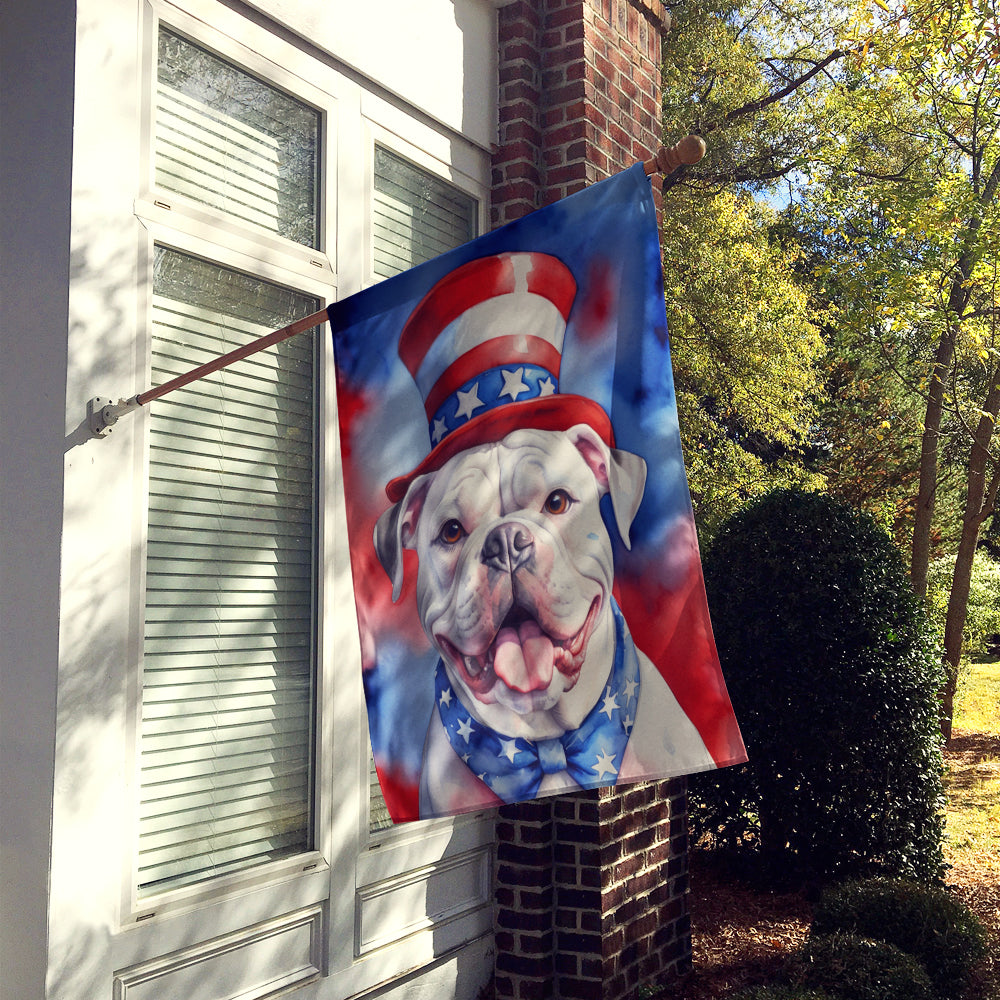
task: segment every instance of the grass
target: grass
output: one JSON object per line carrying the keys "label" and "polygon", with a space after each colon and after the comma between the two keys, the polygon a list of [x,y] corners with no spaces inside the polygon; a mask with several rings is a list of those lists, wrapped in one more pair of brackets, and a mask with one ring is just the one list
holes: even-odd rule
{"label": "grass", "polygon": [[948,748],[949,770],[947,781],[947,853],[949,862],[954,866],[973,861],[994,869],[1000,878],[1000,661],[974,664],[963,673],[956,701],[953,735]]}
{"label": "grass", "polygon": [[962,671],[956,701],[955,727],[964,730],[1000,736],[1000,660],[976,662]]}
{"label": "grass", "polygon": [[945,753],[947,764],[946,788],[947,796],[945,857],[950,866],[946,882],[986,925],[993,945],[992,953],[984,964],[976,996],[986,1000],[1000,1000],[1000,870],[1000,660],[973,664],[962,673],[956,700],[953,732]]}

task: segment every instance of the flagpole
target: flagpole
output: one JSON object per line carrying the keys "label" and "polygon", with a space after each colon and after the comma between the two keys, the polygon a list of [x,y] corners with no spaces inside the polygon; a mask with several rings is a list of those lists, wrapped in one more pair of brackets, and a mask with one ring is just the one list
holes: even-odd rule
{"label": "flagpole", "polygon": [[704,139],[696,135],[688,135],[670,147],[660,146],[654,157],[644,161],[643,166],[645,172],[648,176],[657,173],[668,175],[683,165],[693,165],[699,162],[704,157],[707,148]]}
{"label": "flagpole", "polygon": [[234,363],[317,326],[327,319],[327,310],[324,308],[203,364],[156,387],[151,388],[126,399],[119,399],[117,403],[97,396],[88,402],[88,419],[92,433],[100,437],[105,436],[119,417],[192,382],[222,369]]}
{"label": "flagpole", "polygon": [[[108,398],[94,397],[87,402],[88,421],[91,432],[96,437],[105,437],[120,417],[177,389],[321,324],[329,316],[325,308],[271,333],[265,335],[211,361],[201,365],[156,387],[150,388],[127,399],[120,399],[116,402]],[[661,146],[653,157],[642,162],[646,176],[658,173],[669,174],[683,165],[692,165],[700,161],[705,154],[706,144],[700,136],[689,135],[670,147]]]}

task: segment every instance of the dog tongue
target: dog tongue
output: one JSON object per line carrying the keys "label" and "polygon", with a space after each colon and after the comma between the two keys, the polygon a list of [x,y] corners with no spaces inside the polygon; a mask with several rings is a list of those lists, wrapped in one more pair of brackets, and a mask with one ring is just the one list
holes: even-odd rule
{"label": "dog tongue", "polygon": [[525,621],[516,628],[506,626],[500,630],[495,641],[494,672],[509,688],[524,693],[547,688],[553,676],[554,658],[554,646],[535,621]]}

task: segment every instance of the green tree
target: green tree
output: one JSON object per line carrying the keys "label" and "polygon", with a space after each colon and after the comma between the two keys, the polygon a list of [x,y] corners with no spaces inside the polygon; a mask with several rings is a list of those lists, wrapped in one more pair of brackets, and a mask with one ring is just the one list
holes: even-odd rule
{"label": "green tree", "polygon": [[823,343],[808,311],[808,301],[794,274],[791,251],[772,238],[773,211],[749,197],[725,192],[715,195],[676,191],[663,231],[666,296],[679,414],[691,488],[700,529],[708,535],[743,502],[775,486],[810,481],[801,458],[815,415],[815,402],[822,375]]}
{"label": "green tree", "polygon": [[817,277],[831,276],[858,308],[842,312],[840,319],[874,344],[924,401],[909,573],[916,592],[924,595],[936,528],[937,502],[945,445],[965,453],[955,563],[943,636],[948,677],[943,694],[943,730],[948,734],[973,562],[982,527],[993,514],[1000,474],[993,438],[1000,401],[1000,344],[997,339],[997,277],[1000,228],[1000,28],[995,0],[919,0],[895,7],[879,1],[854,27],[866,59],[857,61],[844,81],[824,95],[839,138],[822,144],[812,169],[810,199],[821,209],[840,245]]}
{"label": "green tree", "polygon": [[[993,637],[1000,634],[1000,563],[989,554],[984,546],[977,551],[973,567],[963,639],[963,655],[970,656],[985,654],[989,648]],[[955,563],[954,557],[945,556],[931,561],[928,577],[928,604],[934,619],[941,623],[945,621]]]}
{"label": "green tree", "polygon": [[[1000,403],[997,279],[1000,250],[1000,24],[996,0],[762,0],[754,5],[733,0],[682,1],[671,6],[675,24],[665,50],[664,129],[669,138],[694,130],[709,139],[708,155],[697,166],[676,171],[667,181],[669,214],[679,193],[703,200],[687,241],[711,265],[699,244],[716,242],[711,201],[725,193],[791,201],[780,231],[767,221],[767,240],[798,271],[798,288],[810,294],[811,320],[824,331],[829,353],[825,393],[806,437],[793,416],[795,444],[715,421],[717,402],[697,377],[684,382],[693,444],[704,467],[737,483],[758,459],[773,482],[816,474],[840,495],[876,513],[900,538],[909,522],[910,574],[916,592],[924,595],[930,556],[950,551],[957,553],[943,632],[948,679],[943,695],[943,729],[948,733],[974,554],[994,515],[1000,472],[994,432]],[[715,367],[738,383],[748,374],[723,344]],[[812,266],[807,273],[788,246],[786,228],[799,229]],[[684,327],[689,355],[710,354],[712,347],[703,333]],[[717,510],[753,492],[738,484],[734,498],[723,498],[716,478]],[[712,328],[725,299],[724,290],[701,328]],[[694,375],[711,367],[707,361],[687,366]]]}
{"label": "green tree", "polygon": [[[804,284],[810,275],[811,310],[822,319],[822,333],[828,349],[824,389],[812,433],[815,471],[824,479],[828,492],[871,514],[893,536],[902,551],[911,544],[919,469],[920,441],[925,402],[920,387],[925,368],[926,344],[921,336],[899,335],[880,321],[878,313],[884,304],[885,289],[872,287],[853,272],[843,281],[841,261],[863,259],[866,247],[852,242],[852,235],[837,231],[844,219],[832,219],[825,213],[822,188],[817,195],[807,193],[782,212],[782,224],[803,249],[797,264]],[[939,471],[938,502],[957,521],[957,464],[951,434]],[[939,545],[954,545],[956,531],[945,531],[936,540]],[[947,528],[951,519],[944,517],[938,523]]]}
{"label": "green tree", "polygon": [[714,191],[736,187],[756,191],[772,189],[781,180],[789,180],[810,161],[814,146],[827,131],[822,120],[827,112],[820,98],[839,62],[849,53],[840,40],[851,20],[850,5],[824,0],[698,0],[682,0],[671,5],[672,29],[665,41],[663,89],[663,122],[666,135],[680,137],[690,130],[708,139],[708,154],[696,167],[683,168],[665,180],[666,189],[680,184]]}
{"label": "green tree", "polygon": [[817,3],[768,4],[711,0],[707,3],[682,2],[672,5],[673,25],[665,48],[663,115],[665,134],[678,137],[693,129],[711,140],[707,156],[696,167],[677,170],[664,184],[670,191],[663,230],[664,270],[680,420],[696,514],[701,532],[707,534],[741,504],[775,486],[818,481],[807,467],[810,433],[822,384],[824,347],[805,289],[796,267],[797,245],[778,229],[775,210],[755,196],[794,172],[803,160],[801,132],[814,130],[815,91],[826,70],[844,55],[830,46],[829,6]]}

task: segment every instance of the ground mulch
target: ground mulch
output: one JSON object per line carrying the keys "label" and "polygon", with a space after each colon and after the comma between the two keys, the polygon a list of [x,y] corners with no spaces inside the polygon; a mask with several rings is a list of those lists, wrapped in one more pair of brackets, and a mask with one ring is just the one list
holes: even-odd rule
{"label": "ground mulch", "polygon": [[690,852],[691,889],[689,899],[692,927],[693,966],[690,974],[665,988],[657,1000],[719,1000],[747,987],[774,981],[789,956],[805,942],[812,919],[812,907],[809,890],[773,891],[749,885],[732,874],[727,865],[713,851],[696,849]]}
{"label": "ground mulch", "polygon": [[[991,935],[990,953],[970,994],[976,1000],[1000,1000],[1000,854],[965,849],[960,857],[953,858],[946,880],[958,897],[979,917]],[[1000,736],[956,729],[945,750],[945,756],[951,783],[958,785],[984,777],[995,777],[1000,770]],[[995,807],[1000,818],[1000,802]]]}
{"label": "ground mulch", "polygon": [[[692,927],[693,965],[691,973],[663,988],[656,1000],[724,1000],[746,987],[774,982],[788,957],[807,940],[815,892],[807,888],[791,891],[773,891],[755,886],[735,876],[716,852],[696,849],[689,853],[691,893],[689,898]],[[969,1000],[1000,1000],[1000,856],[971,856],[951,867],[945,882],[985,924],[991,939],[990,954],[970,985]],[[1000,738],[957,733],[944,754],[952,773],[989,756],[1000,761]]]}
{"label": "ground mulch", "polygon": [[992,874],[985,878],[983,867],[974,863],[955,864],[947,876],[947,884],[966,905],[976,914],[986,927],[990,936],[989,954],[981,967],[977,971],[968,994],[971,1000],[1000,1000],[1000,924],[1000,895],[998,859],[992,858]]}

